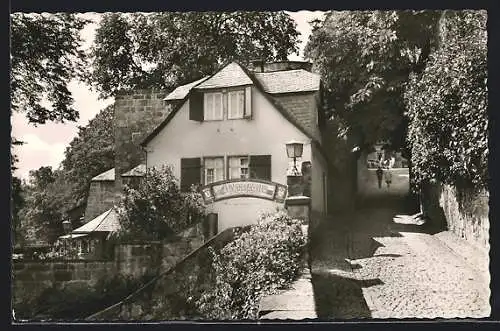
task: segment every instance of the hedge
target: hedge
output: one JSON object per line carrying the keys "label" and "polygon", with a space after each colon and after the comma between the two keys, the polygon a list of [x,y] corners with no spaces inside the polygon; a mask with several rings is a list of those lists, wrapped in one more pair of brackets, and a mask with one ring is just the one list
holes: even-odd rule
{"label": "hedge", "polygon": [[243,233],[232,242],[224,247],[219,253],[212,252],[212,264],[217,284],[209,291],[205,292],[196,303],[199,311],[205,319],[223,320],[228,319],[257,319],[259,299],[264,295],[272,293],[279,289],[284,288],[292,282],[298,274],[305,245],[305,238],[300,225],[300,221],[291,219],[284,210],[262,215],[257,224],[250,227],[249,231]]}

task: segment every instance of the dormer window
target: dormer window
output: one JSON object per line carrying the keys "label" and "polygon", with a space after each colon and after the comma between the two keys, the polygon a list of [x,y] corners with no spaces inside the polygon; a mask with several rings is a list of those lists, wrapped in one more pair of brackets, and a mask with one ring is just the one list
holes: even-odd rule
{"label": "dormer window", "polygon": [[200,122],[207,121],[216,121],[240,119],[252,119],[252,86],[246,86],[244,87],[238,87],[207,91],[193,91],[189,100],[189,119]]}
{"label": "dormer window", "polygon": [[208,121],[215,120],[223,120],[223,93],[219,92],[214,92],[210,93],[204,93],[204,120]]}
{"label": "dormer window", "polygon": [[245,117],[245,91],[243,90],[238,90],[234,91],[230,91],[228,94],[228,119],[241,119]]}

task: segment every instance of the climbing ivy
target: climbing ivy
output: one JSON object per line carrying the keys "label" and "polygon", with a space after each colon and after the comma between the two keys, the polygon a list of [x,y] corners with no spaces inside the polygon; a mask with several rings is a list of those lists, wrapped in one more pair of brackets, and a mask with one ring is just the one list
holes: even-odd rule
{"label": "climbing ivy", "polygon": [[440,19],[439,44],[436,50],[431,54],[430,59],[421,75],[412,73],[406,87],[404,97],[409,119],[408,139],[411,149],[411,155],[413,166],[413,179],[416,188],[425,181],[437,180],[446,184],[483,188],[487,183],[488,154],[487,81],[487,37],[486,26],[487,16],[485,11],[445,11]]}

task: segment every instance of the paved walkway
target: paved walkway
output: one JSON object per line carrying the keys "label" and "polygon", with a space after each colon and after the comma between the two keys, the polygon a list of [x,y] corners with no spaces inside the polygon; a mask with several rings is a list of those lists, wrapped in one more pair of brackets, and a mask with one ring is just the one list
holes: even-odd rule
{"label": "paved walkway", "polygon": [[[312,280],[317,314],[320,319],[385,318],[444,318],[467,317],[475,318],[486,317],[490,314],[489,299],[489,277],[486,253],[476,250],[447,232],[440,232],[427,224],[419,225],[401,210],[401,201],[395,198],[387,201],[381,200],[371,205],[367,202],[352,215],[338,215],[333,219],[320,225],[311,240],[312,252]],[[457,249],[468,253],[458,254]]]}

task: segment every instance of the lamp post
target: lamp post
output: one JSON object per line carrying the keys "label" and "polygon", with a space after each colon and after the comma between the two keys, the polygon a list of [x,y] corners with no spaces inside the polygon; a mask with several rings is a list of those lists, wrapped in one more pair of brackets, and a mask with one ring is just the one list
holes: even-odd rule
{"label": "lamp post", "polygon": [[296,141],[291,141],[288,143],[286,143],[286,149],[287,155],[289,158],[293,158],[294,164],[292,170],[292,174],[296,176],[300,176],[300,172],[298,170],[296,162],[297,158],[301,157],[303,152],[303,143]]}
{"label": "lamp post", "polygon": [[[311,197],[304,196],[305,187],[307,184],[304,180],[304,173],[300,172],[297,167],[297,158],[302,157],[303,151],[303,142],[291,141],[286,144],[286,150],[288,158],[292,158],[294,162],[291,175],[287,176],[287,180],[288,196],[285,201],[285,207],[289,216],[294,219],[302,220],[303,224],[300,226],[306,239],[309,237],[309,229]],[[308,253],[306,249],[306,259],[310,266],[310,261]]]}

